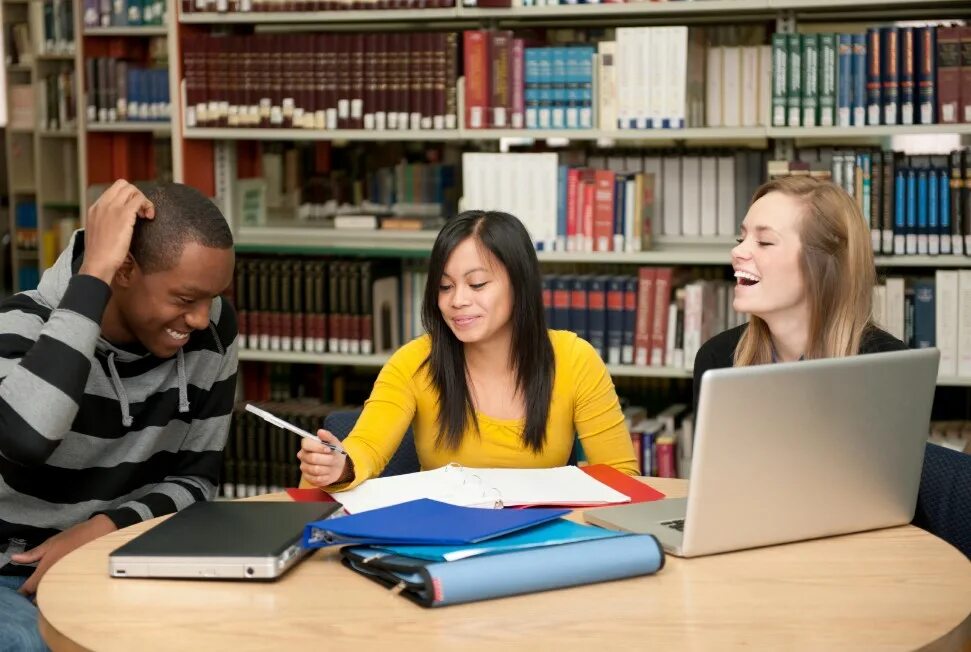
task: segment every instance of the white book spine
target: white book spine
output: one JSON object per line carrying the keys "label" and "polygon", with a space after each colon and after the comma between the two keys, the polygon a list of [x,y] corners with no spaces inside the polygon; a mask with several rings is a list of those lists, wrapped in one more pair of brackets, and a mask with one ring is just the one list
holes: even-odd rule
{"label": "white book spine", "polygon": [[704,289],[703,282],[696,282],[685,286],[685,302],[683,326],[684,367],[692,370],[695,357],[701,345],[703,309],[703,299]]}
{"label": "white book spine", "polygon": [[963,269],[958,271],[959,279],[958,283],[959,297],[958,302],[957,329],[958,351],[958,366],[957,375],[961,377],[971,377],[971,269]]}
{"label": "white book spine", "polygon": [[939,377],[952,377],[957,376],[958,368],[958,323],[959,283],[958,270],[937,270],[935,281],[936,290],[935,305],[935,343],[940,352]]}
{"label": "white book spine", "polygon": [[706,123],[708,127],[723,127],[723,121],[722,60],[724,48],[717,46],[711,46],[707,52],[706,79],[706,93],[705,97],[706,107]]}
{"label": "white book spine", "polygon": [[735,159],[731,156],[722,156],[717,159],[717,231],[718,235],[726,236],[735,235],[736,229],[736,205],[735,190],[736,182]]}
{"label": "white book spine", "polygon": [[745,127],[752,127],[757,126],[759,118],[759,47],[743,47],[741,52],[742,58],[742,71],[741,124]]}
{"label": "white book spine", "polygon": [[742,90],[741,47],[725,47],[723,51],[723,125],[727,127],[737,127],[741,125],[741,96]]}
{"label": "white book spine", "polygon": [[677,156],[663,157],[663,191],[664,195],[663,218],[663,234],[668,236],[675,235],[681,235],[681,209],[682,187],[681,158]]}
{"label": "white book spine", "polygon": [[758,92],[759,96],[758,105],[758,118],[757,123],[761,126],[770,126],[770,122],[772,97],[772,55],[771,46],[767,45],[758,47],[759,57],[759,71]]}
{"label": "white book spine", "polygon": [[887,289],[885,285],[875,285],[873,289],[872,312],[872,319],[875,325],[884,330],[888,329],[886,324],[887,322],[886,305]]}
{"label": "white book spine", "polygon": [[700,169],[700,235],[705,236],[713,236],[718,234],[718,182],[717,159],[713,157],[702,157]]}
{"label": "white book spine", "polygon": [[886,331],[898,339],[904,342],[904,298],[905,282],[903,278],[892,277],[886,279]]}
{"label": "white book spine", "polygon": [[687,236],[699,236],[701,232],[701,158],[694,156],[686,156],[682,158],[681,179],[681,189],[682,193],[681,208],[681,234]]}
{"label": "white book spine", "polygon": [[671,88],[670,102],[672,103],[669,127],[678,129],[685,128],[687,120],[688,39],[689,32],[687,26],[668,27],[670,38],[673,42],[674,61],[669,60],[673,82]]}

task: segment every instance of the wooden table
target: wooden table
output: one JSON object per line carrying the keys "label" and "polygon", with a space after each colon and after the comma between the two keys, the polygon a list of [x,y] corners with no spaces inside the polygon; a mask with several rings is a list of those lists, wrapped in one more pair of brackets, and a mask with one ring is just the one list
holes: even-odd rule
{"label": "wooden table", "polygon": [[[340,566],[334,550],[319,551],[276,583],[119,579],[108,577],[108,553],[157,521],[118,531],[86,545],[57,562],[41,582],[38,595],[42,634],[54,650],[116,650],[146,652],[153,650],[367,650],[379,647],[387,652],[479,649],[580,650],[597,652],[620,649],[683,650],[803,650],[885,650],[946,649],[971,650],[971,564],[959,551],[924,531],[910,526],[688,560],[669,557],[662,572],[652,576],[438,609],[425,609]],[[653,479],[648,482],[671,497],[685,495],[686,481]]]}

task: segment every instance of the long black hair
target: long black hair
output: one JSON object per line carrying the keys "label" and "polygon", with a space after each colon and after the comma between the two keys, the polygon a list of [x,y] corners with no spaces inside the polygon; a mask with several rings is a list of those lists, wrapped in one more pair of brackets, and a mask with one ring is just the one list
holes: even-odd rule
{"label": "long black hair", "polygon": [[455,337],[438,308],[439,290],[447,260],[455,248],[469,237],[475,238],[507,271],[513,296],[511,318],[512,336],[510,362],[515,369],[518,392],[524,397],[527,409],[523,436],[525,447],[538,453],[544,448],[554,375],[554,354],[547,329],[542,298],[542,277],[538,259],[528,232],[518,219],[506,213],[491,211],[465,211],[447,222],[438,235],[432,249],[422,309],[422,322],[431,339],[431,352],[425,362],[439,396],[439,434],[435,443],[440,447],[453,450],[458,448],[469,420],[479,429],[469,388],[463,343]]}

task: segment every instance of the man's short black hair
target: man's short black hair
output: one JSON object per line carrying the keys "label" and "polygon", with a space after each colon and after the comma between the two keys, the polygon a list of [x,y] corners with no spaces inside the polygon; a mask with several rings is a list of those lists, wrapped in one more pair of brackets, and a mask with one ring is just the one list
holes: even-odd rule
{"label": "man's short black hair", "polygon": [[138,186],[155,207],[154,220],[138,219],[134,229],[130,250],[133,257],[145,273],[153,273],[167,270],[176,266],[186,245],[193,242],[212,248],[223,249],[233,248],[232,232],[225,218],[215,204],[196,188],[175,182]]}

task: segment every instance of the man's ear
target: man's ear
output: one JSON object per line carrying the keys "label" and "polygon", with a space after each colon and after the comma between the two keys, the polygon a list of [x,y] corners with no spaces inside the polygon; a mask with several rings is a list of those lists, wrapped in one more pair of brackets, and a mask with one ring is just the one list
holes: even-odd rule
{"label": "man's ear", "polygon": [[114,282],[118,284],[120,287],[127,288],[131,287],[140,270],[132,255],[128,252],[122,264],[116,272],[114,278]]}

